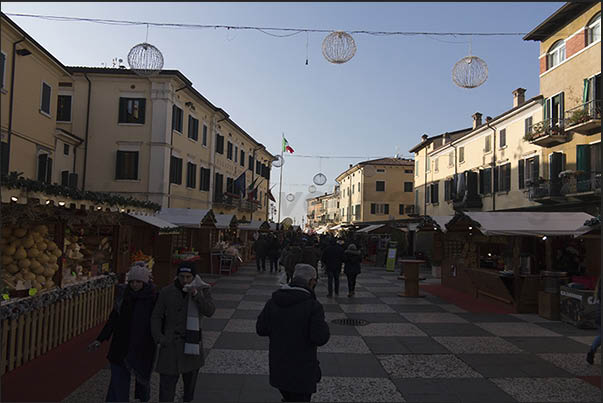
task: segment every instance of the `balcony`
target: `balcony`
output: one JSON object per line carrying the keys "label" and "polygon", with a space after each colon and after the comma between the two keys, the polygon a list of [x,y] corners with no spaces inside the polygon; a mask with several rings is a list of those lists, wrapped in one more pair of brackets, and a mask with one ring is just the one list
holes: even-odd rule
{"label": "balcony", "polygon": [[413,205],[409,205],[411,206],[405,206],[405,208],[404,210],[406,215],[407,215],[411,216],[416,215],[415,212],[415,206]]}
{"label": "balcony", "polygon": [[601,172],[593,172],[590,176],[581,173],[578,171],[564,177],[564,182],[561,188],[561,194],[575,199],[588,200],[600,198],[601,188]]}
{"label": "balcony", "polygon": [[529,200],[543,204],[556,204],[565,201],[565,198],[561,191],[562,185],[561,180],[553,181],[541,179],[536,181],[526,183],[527,187],[526,192]]}
{"label": "balcony", "polygon": [[529,127],[529,131],[524,136],[524,140],[530,143],[543,147],[551,147],[568,141],[569,137],[565,130],[563,120],[559,120],[553,121],[551,118],[543,121],[536,123]]}
{"label": "balcony", "polygon": [[222,194],[216,194],[214,197],[214,201],[213,205],[216,207],[228,209],[238,209],[242,211],[246,211],[253,212],[260,209],[260,203],[256,201],[245,200],[240,198],[240,196],[234,194],[228,193]]}
{"label": "balcony", "polygon": [[472,211],[480,211],[483,206],[482,199],[480,195],[476,193],[470,193],[469,191],[465,191],[462,198],[460,197],[453,199],[453,209],[457,210]]}
{"label": "balcony", "polygon": [[566,125],[566,130],[586,135],[588,135],[601,132],[601,100],[593,100],[574,108],[573,108],[565,112],[565,116],[567,116]]}

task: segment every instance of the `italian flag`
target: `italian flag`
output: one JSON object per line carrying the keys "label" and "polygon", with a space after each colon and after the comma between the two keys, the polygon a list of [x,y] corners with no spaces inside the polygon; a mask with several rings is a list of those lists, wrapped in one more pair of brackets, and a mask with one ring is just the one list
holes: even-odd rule
{"label": "italian flag", "polygon": [[283,137],[282,147],[282,151],[284,152],[286,151],[292,154],[294,151],[289,145],[288,141]]}

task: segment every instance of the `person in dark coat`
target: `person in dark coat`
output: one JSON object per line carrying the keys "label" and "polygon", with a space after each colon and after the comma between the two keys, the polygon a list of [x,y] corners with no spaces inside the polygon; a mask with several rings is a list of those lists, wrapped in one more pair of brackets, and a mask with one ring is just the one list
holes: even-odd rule
{"label": "person in dark coat", "polygon": [[278,239],[274,234],[270,238],[268,245],[268,255],[270,262],[270,273],[281,271],[278,266],[278,262],[281,252],[281,247],[280,243]]}
{"label": "person in dark coat", "polygon": [[204,355],[202,339],[201,324],[202,316],[211,317],[215,311],[215,307],[210,290],[210,285],[206,283],[197,275],[193,264],[182,263],[178,269],[177,276],[174,283],[163,288],[160,293],[151,318],[151,327],[153,338],[160,346],[156,369],[160,376],[159,402],[170,402],[174,400],[176,385],[181,374],[184,385],[183,402],[190,402],[193,398],[199,369],[204,365]]}
{"label": "person in dark coat", "polygon": [[597,300],[596,323],[598,326],[599,332],[593,341],[591,345],[587,354],[586,360],[590,365],[594,364],[594,357],[597,351],[601,345],[601,278],[599,278],[595,291],[595,296]]}
{"label": "person in dark coat", "polygon": [[327,297],[332,297],[333,293],[333,285],[336,297],[339,295],[339,279],[341,271],[341,267],[344,256],[344,249],[337,242],[333,240],[323,253],[321,260],[325,268],[328,278],[328,292]]}
{"label": "person in dark coat", "polygon": [[326,344],[330,337],[329,327],[325,320],[324,310],[320,302],[316,298],[314,291],[317,281],[317,273],[314,267],[304,264],[298,264],[295,269],[291,283],[274,292],[265,305],[256,322],[256,331],[259,336],[269,336],[269,355],[270,385],[280,390],[285,402],[311,401],[311,394],[316,392],[316,386],[322,377],[319,362],[317,358],[317,347]]}
{"label": "person in dark coat", "polygon": [[127,275],[128,285],[119,285],[116,289],[116,300],[114,308],[101,332],[89,346],[90,352],[98,349],[101,343],[111,338],[111,342],[107,358],[110,362],[111,372],[111,377],[106,398],[108,402],[129,402],[131,374],[135,375],[135,398],[143,402],[150,401],[150,380],[155,352],[155,344],[152,337],[150,324],[151,317],[157,297],[156,287],[149,281],[150,273],[146,267],[139,265],[131,267]]}
{"label": "person in dark coat", "polygon": [[266,239],[263,235],[260,235],[253,245],[253,249],[255,253],[256,259],[257,271],[266,271],[266,260],[268,247],[268,243]]}
{"label": "person in dark coat", "polygon": [[344,272],[346,275],[348,282],[348,297],[351,297],[355,295],[356,278],[361,271],[361,263],[362,257],[361,253],[357,248],[355,244],[350,244],[344,254]]}
{"label": "person in dark coat", "polygon": [[293,245],[289,247],[284,256],[284,262],[285,270],[287,278],[287,283],[289,283],[292,279],[295,268],[296,265],[303,262],[303,251],[301,247],[297,245]]}

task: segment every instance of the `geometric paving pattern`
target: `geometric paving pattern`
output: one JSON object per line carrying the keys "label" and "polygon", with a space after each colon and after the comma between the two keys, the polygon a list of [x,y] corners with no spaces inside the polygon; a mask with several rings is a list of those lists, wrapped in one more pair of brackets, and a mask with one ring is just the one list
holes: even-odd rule
{"label": "geometric paving pattern", "polygon": [[[544,319],[535,314],[498,314],[470,313],[452,303],[421,290],[426,297],[418,299],[397,297],[404,284],[395,273],[363,265],[357,284],[355,297],[348,298],[345,274],[341,276],[339,298],[326,298],[327,278],[321,275],[316,290],[318,300],[322,303],[331,333],[331,341],[317,350],[323,377],[311,399],[317,402],[601,402],[601,390],[580,378],[600,375],[601,361],[598,353],[592,367],[583,359],[596,331],[579,329],[563,323]],[[231,276],[217,277],[206,276],[213,284],[212,291],[217,309],[213,318],[203,318],[202,325],[206,364],[199,372],[195,402],[281,402],[280,392],[269,385],[268,338],[256,336],[254,324],[265,303],[279,286],[279,274],[257,273],[254,265],[247,265]],[[108,386],[109,370],[103,369],[65,400],[69,402],[102,402]],[[365,326],[347,326],[330,323],[335,319],[365,319],[369,324]],[[158,375],[153,373],[151,401],[157,401]],[[182,384],[177,385],[180,402]]]}

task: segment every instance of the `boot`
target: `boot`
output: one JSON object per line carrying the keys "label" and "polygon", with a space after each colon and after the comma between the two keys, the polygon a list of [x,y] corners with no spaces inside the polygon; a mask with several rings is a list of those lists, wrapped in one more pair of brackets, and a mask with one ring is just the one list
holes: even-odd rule
{"label": "boot", "polygon": [[590,351],[587,353],[586,360],[590,365],[592,365],[594,364],[594,353],[593,351]]}

